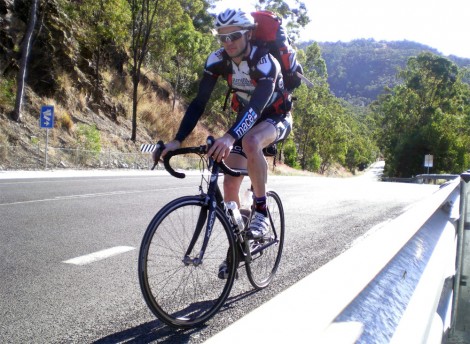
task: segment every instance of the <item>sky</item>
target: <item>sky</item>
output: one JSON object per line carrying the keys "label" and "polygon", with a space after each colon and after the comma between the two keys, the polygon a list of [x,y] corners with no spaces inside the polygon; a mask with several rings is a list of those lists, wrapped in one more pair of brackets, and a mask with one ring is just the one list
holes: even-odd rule
{"label": "sky", "polygon": [[[470,0],[317,0],[302,0],[307,8],[311,23],[301,32],[300,41],[335,42],[339,41],[348,42],[355,39],[372,38],[376,40],[396,41],[405,40],[421,43],[436,49],[445,56],[454,55],[461,57],[470,58]],[[215,13],[228,8],[240,8],[246,11],[252,11],[257,1],[249,0],[221,0],[216,4]]]}

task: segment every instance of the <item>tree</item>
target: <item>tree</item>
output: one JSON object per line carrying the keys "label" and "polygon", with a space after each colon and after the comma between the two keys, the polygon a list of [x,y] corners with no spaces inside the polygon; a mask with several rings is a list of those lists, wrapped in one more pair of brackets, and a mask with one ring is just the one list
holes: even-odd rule
{"label": "tree", "polygon": [[101,66],[104,53],[110,50],[110,46],[119,47],[124,50],[123,46],[128,40],[129,36],[128,27],[122,24],[130,22],[130,9],[127,0],[84,0],[79,4],[75,4],[74,9],[74,14],[75,18],[85,25],[86,29],[82,34],[82,39],[84,46],[92,52],[94,63],[94,72],[95,82],[99,84]]}
{"label": "tree", "polygon": [[131,14],[132,18],[131,23],[132,28],[131,29],[131,52],[132,56],[131,69],[133,88],[132,124],[132,131],[131,140],[136,141],[137,125],[138,91],[138,86],[140,82],[141,74],[141,68],[149,50],[150,38],[154,28],[159,0],[128,0],[131,10]]}
{"label": "tree", "polygon": [[169,30],[169,39],[173,42],[174,52],[172,55],[171,63],[167,65],[166,77],[170,82],[173,87],[173,110],[174,110],[176,100],[181,92],[188,88],[192,82],[195,82],[198,78],[197,70],[201,69],[208,52],[205,48],[209,47],[207,37],[191,28],[186,27],[181,24]]}
{"label": "tree", "polygon": [[389,94],[381,96],[378,102],[374,103],[372,108],[376,113],[381,125],[381,138],[380,143],[386,157],[386,166],[385,173],[391,176],[407,177],[424,172],[423,163],[425,154],[434,154],[434,172],[459,173],[468,168],[470,143],[468,120],[470,116],[470,94],[469,85],[462,83],[460,74],[457,66],[447,59],[430,53],[423,53],[408,60],[407,68],[399,73],[403,81],[401,85],[394,87]]}
{"label": "tree", "polygon": [[17,83],[17,92],[16,96],[15,107],[12,115],[12,119],[18,122],[21,121],[21,114],[24,95],[24,89],[26,80],[27,70],[28,61],[32,45],[33,37],[37,19],[37,11],[39,0],[33,0],[31,5],[30,10],[29,20],[26,32],[22,42],[21,53],[20,68],[18,72]]}
{"label": "tree", "polygon": [[192,90],[192,85],[198,80],[200,71],[202,71],[204,62],[211,49],[214,38],[212,34],[202,33],[196,30],[188,13],[178,6],[171,6],[164,11],[160,11],[160,17],[164,17],[159,22],[152,39],[159,41],[159,45],[149,51],[150,55],[148,61],[150,66],[159,71],[159,74],[170,83],[173,89],[173,110],[177,99],[181,94],[188,95]]}

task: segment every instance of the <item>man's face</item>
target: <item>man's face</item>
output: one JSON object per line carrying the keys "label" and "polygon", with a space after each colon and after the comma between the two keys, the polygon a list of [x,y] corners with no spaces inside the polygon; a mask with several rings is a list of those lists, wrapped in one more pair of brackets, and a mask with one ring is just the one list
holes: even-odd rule
{"label": "man's face", "polygon": [[250,32],[240,27],[226,27],[218,30],[219,39],[228,55],[232,58],[240,56],[243,52],[246,47],[247,42],[246,41],[247,39],[246,34]]}

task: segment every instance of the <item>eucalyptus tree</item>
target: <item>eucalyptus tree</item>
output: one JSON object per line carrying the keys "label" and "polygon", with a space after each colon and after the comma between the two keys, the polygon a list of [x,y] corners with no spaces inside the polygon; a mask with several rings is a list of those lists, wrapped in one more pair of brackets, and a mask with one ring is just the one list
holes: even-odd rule
{"label": "eucalyptus tree", "polygon": [[211,37],[194,30],[191,21],[182,21],[178,24],[165,30],[164,34],[167,38],[167,43],[171,43],[168,52],[168,58],[163,73],[164,78],[169,81],[173,88],[173,109],[174,111],[176,101],[179,97],[181,93],[186,94],[190,93],[190,86],[199,79],[199,71],[201,71],[205,60],[209,52]]}
{"label": "eucalyptus tree", "polygon": [[17,77],[17,91],[16,96],[15,107],[11,117],[14,121],[20,122],[22,115],[22,107],[24,95],[24,91],[26,80],[28,61],[30,55],[32,44],[34,32],[36,27],[38,6],[39,6],[39,0],[33,0],[30,7],[30,12],[29,16],[28,23],[21,47],[21,53],[20,66]]}
{"label": "eucalyptus tree", "polygon": [[82,45],[82,49],[87,55],[88,50],[92,56],[95,81],[95,85],[98,86],[100,79],[101,67],[105,55],[111,50],[118,51],[126,51],[128,47],[126,44],[129,39],[128,23],[131,21],[131,15],[130,8],[127,0],[82,0],[79,4],[72,2],[67,5],[73,17],[75,22],[79,23],[77,30],[78,37]]}
{"label": "eucalyptus tree", "polygon": [[131,72],[133,87],[132,97],[133,101],[132,112],[132,129],[131,140],[136,141],[137,126],[138,92],[138,86],[140,82],[142,66],[146,58],[151,45],[156,43],[150,39],[155,29],[155,23],[157,19],[157,11],[162,0],[128,0],[130,6],[131,12]]}
{"label": "eucalyptus tree", "polygon": [[162,6],[157,24],[152,39],[158,42],[149,52],[149,65],[171,84],[173,91],[173,108],[177,99],[182,95],[188,96],[193,90],[201,72],[206,58],[210,51],[216,47],[212,44],[215,40],[211,32],[212,22],[211,16],[209,25],[206,10],[208,6],[207,2],[202,0],[190,2],[184,0],[180,0],[181,5],[177,2],[164,2],[170,6]]}
{"label": "eucalyptus tree", "polygon": [[470,161],[469,153],[470,149],[470,94],[469,85],[461,81],[461,74],[457,66],[448,59],[429,53],[423,53],[415,57],[410,58],[405,69],[401,71],[399,75],[403,83],[395,87],[387,94],[382,96],[371,106],[381,123],[381,138],[380,143],[386,157],[386,167],[385,172],[389,175],[401,177],[407,177],[424,172],[423,162],[426,154],[434,155],[434,165],[432,169],[436,172],[459,173],[468,168]]}

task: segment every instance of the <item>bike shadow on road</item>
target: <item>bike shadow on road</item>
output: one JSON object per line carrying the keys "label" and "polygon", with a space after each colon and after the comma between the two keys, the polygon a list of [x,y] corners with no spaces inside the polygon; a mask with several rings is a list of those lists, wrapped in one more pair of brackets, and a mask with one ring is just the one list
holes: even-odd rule
{"label": "bike shadow on road", "polygon": [[[172,328],[157,319],[137,326],[102,338],[93,342],[93,344],[104,344],[127,343],[164,343],[168,344],[179,343],[187,343],[197,335],[197,333],[202,331],[211,325],[204,325],[194,328],[182,330]],[[258,292],[257,290],[251,290],[228,298],[226,302],[215,317],[219,316],[223,313],[234,307],[234,304]]]}

